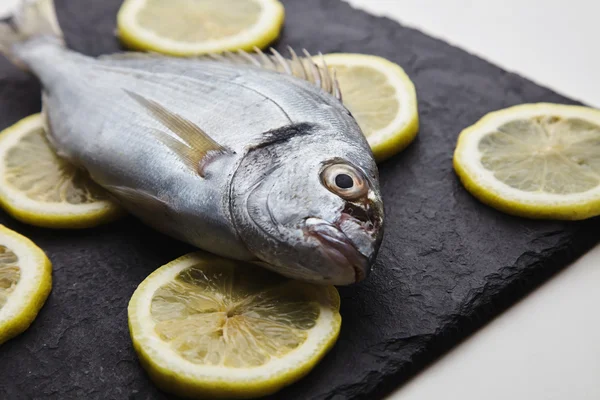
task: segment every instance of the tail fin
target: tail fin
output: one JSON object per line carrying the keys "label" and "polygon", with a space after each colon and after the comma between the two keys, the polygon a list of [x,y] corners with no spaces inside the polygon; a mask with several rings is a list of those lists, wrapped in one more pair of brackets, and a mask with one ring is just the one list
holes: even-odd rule
{"label": "tail fin", "polygon": [[0,21],[0,52],[6,56],[16,65],[26,69],[26,67],[15,52],[16,48],[32,39],[40,37],[50,37],[61,42],[64,45],[63,35],[57,19],[53,0],[20,0],[20,4],[14,13],[6,20]]}

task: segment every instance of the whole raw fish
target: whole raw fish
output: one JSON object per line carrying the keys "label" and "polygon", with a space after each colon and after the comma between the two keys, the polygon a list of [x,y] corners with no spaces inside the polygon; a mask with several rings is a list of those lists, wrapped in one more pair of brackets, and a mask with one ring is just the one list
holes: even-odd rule
{"label": "whole raw fish", "polygon": [[91,178],[117,198],[127,210],[157,230],[221,256],[258,263],[288,277],[324,284],[350,284],[365,278],[374,261],[383,235],[383,208],[379,190],[378,173],[370,148],[355,120],[342,104],[338,85],[327,69],[293,55],[290,61],[276,53],[272,56],[231,55],[220,60],[207,57],[192,60],[142,54],[121,54],[93,59],[66,49],[51,0],[27,1],[8,23],[0,25],[0,50],[16,64],[31,71],[42,81],[47,137],[59,155],[88,171]]}

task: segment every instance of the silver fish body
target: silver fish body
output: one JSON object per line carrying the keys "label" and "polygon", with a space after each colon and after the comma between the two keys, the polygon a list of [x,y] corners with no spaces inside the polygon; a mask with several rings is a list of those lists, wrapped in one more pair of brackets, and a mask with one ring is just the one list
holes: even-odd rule
{"label": "silver fish body", "polygon": [[[42,82],[44,112],[47,118],[49,139],[59,154],[88,171],[92,179],[113,194],[129,212],[156,229],[218,255],[257,263],[289,277],[325,284],[349,284],[365,278],[374,260],[382,237],[383,209],[379,189],[377,168],[368,144],[355,121],[339,100],[307,81],[252,65],[221,62],[206,58],[193,60],[143,55],[123,55],[89,58],[66,49],[60,40],[47,34],[11,43],[10,56],[33,72]],[[39,0],[47,5],[52,0]]]}

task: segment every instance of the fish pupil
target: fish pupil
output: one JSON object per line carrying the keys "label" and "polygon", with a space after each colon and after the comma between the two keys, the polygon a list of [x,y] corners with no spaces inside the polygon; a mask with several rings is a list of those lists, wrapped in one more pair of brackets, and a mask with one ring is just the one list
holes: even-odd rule
{"label": "fish pupil", "polygon": [[342,189],[348,189],[353,187],[354,183],[353,178],[346,174],[338,174],[335,179],[335,182],[338,187]]}

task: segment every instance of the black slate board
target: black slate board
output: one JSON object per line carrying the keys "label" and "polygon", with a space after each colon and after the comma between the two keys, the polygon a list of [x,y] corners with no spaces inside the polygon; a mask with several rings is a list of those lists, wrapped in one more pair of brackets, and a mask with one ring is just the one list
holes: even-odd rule
{"label": "black slate board", "polygon": [[[575,103],[444,43],[385,19],[368,15],[337,0],[284,0],[288,17],[280,48],[287,46],[325,52],[358,52],[380,55],[401,64],[415,81],[419,95],[422,126],[419,138],[409,149],[381,166],[381,177],[387,213],[387,232],[375,272],[363,284],[341,289],[343,326],[338,344],[316,369],[302,381],[277,394],[272,399],[377,399],[407,379],[412,373],[469,334],[500,311],[594,245],[600,238],[599,220],[576,223],[533,221],[505,216],[477,202],[461,187],[452,170],[451,158],[458,133],[489,111],[520,103],[541,101]],[[27,227],[0,213],[0,222],[32,238],[47,252],[54,264],[54,290],[39,316],[28,332],[0,347],[0,399],[48,398],[53,399],[163,399],[169,397],[155,389],[137,362],[127,331],[126,304],[137,285],[155,268],[190,250],[187,246],[155,233],[131,218],[105,227],[79,232],[60,232]],[[91,1],[56,0],[59,17],[71,47],[88,55],[98,55],[120,50],[112,32],[120,0]],[[35,80],[14,69],[4,59],[0,60],[0,129],[39,110],[39,87]]]}

